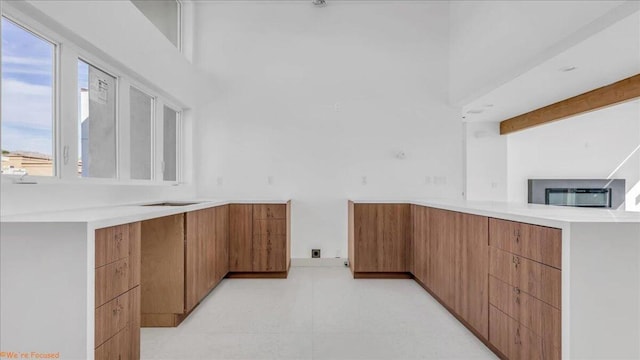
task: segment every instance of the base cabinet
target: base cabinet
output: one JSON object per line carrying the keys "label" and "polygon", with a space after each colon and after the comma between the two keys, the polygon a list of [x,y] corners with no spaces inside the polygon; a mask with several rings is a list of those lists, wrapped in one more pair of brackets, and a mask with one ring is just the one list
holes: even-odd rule
{"label": "base cabinet", "polygon": [[[479,338],[508,359],[546,359],[553,360],[561,358],[561,230],[558,229],[417,205],[356,203],[349,202],[349,257],[351,269],[355,278],[364,272],[382,277],[383,271],[410,271],[414,278]],[[408,219],[403,213],[405,206],[409,207]],[[405,259],[397,256],[403,249],[406,255]]]}
{"label": "base cabinet", "polygon": [[290,263],[290,201],[286,204],[231,204],[229,210],[229,277],[286,277]]}
{"label": "base cabinet", "polygon": [[96,360],[105,359],[140,359],[140,258],[141,224],[138,222],[96,230],[95,235],[95,300],[94,355]]}
{"label": "base cabinet", "polygon": [[170,216],[142,221],[142,327],[172,327],[178,325],[220,281],[228,273],[228,227],[227,223],[229,206],[225,205]]}
{"label": "base cabinet", "polygon": [[490,291],[490,343],[510,359],[561,359],[561,230],[552,228],[497,219],[490,219],[489,227],[490,259],[489,273]]}
{"label": "base cabinet", "polygon": [[350,266],[355,277],[382,274],[408,274],[410,266],[409,256],[411,235],[411,204],[355,204],[350,206],[352,222],[350,229],[349,239],[350,243],[349,248],[354,250],[350,258]]}
{"label": "base cabinet", "polygon": [[479,216],[419,206],[413,208],[413,257],[414,277],[425,286],[447,306],[467,323],[482,337],[488,338],[488,281],[487,277],[488,263],[488,218]]}

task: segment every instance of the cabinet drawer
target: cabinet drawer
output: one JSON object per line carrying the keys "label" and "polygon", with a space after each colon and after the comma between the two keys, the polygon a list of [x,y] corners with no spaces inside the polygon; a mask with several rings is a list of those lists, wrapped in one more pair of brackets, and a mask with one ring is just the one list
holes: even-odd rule
{"label": "cabinet drawer", "polygon": [[529,360],[546,359],[543,355],[541,338],[528,329],[493,306],[490,306],[489,315],[489,341],[494,346],[510,360]]}
{"label": "cabinet drawer", "polygon": [[522,223],[492,218],[489,218],[489,239],[490,245],[535,261],[561,269],[561,230],[553,228]]}
{"label": "cabinet drawer", "polygon": [[95,360],[133,360],[131,354],[130,347],[130,331],[128,327],[125,327],[124,329],[95,349],[94,356],[95,354]]}
{"label": "cabinet drawer", "polygon": [[129,225],[127,224],[95,230],[95,266],[96,268],[113,262],[117,260],[125,258],[129,256]]}
{"label": "cabinet drawer", "polygon": [[559,359],[561,355],[561,314],[559,310],[521,291],[517,288],[509,285],[499,280],[492,276],[489,276],[489,300],[490,304],[532,331],[542,339],[543,352],[545,359]]}
{"label": "cabinet drawer", "polygon": [[99,268],[95,269],[95,284],[96,288],[95,295],[95,305],[96,307],[100,306],[129,290],[130,280],[130,268],[129,259],[125,258]]}
{"label": "cabinet drawer", "polygon": [[264,220],[254,219],[253,224],[253,235],[286,235],[286,221],[274,219],[275,220]]}
{"label": "cabinet drawer", "polygon": [[501,250],[494,247],[489,247],[490,255],[489,274],[517,288],[524,292],[553,306],[560,310],[561,300],[561,271],[552,267],[541,264]]}
{"label": "cabinet drawer", "polygon": [[95,311],[95,346],[97,347],[126,327],[131,319],[129,312],[131,310],[130,306],[130,297],[131,291],[129,291],[99,307]]}
{"label": "cabinet drawer", "polygon": [[282,235],[270,235],[262,234],[253,236],[253,258],[252,269],[257,272],[280,271],[286,271],[286,236]]}
{"label": "cabinet drawer", "polygon": [[286,219],[286,205],[282,204],[254,204],[253,207],[253,219]]}

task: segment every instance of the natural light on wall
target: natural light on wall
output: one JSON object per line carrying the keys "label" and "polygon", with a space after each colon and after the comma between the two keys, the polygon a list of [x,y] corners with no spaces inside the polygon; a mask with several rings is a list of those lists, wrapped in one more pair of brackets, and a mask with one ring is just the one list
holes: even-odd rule
{"label": "natural light on wall", "polygon": [[54,176],[54,133],[53,129],[54,117],[54,73],[55,45],[2,17],[2,100],[2,127],[1,131],[2,157],[2,174]]}

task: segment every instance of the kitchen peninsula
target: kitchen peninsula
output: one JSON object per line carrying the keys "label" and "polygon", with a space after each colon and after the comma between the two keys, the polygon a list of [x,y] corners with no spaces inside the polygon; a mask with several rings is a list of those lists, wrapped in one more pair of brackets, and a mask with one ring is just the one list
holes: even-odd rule
{"label": "kitchen peninsula", "polygon": [[140,326],[177,326],[225,276],[272,278],[286,278],[290,264],[290,201],[216,201],[196,200],[188,202],[162,202],[7,216],[1,218],[0,247],[1,318],[0,341],[3,351],[57,353],[64,359],[137,359],[140,355]]}
{"label": "kitchen peninsula", "polygon": [[640,358],[640,213],[630,212],[493,202],[439,201],[368,201],[349,201],[349,263],[355,278],[413,278],[491,349],[502,357],[510,359],[529,359]]}

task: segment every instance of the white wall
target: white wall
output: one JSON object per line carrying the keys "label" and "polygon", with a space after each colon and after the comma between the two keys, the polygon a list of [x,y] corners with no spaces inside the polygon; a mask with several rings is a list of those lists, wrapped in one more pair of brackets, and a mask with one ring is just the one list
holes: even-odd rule
{"label": "white wall", "polygon": [[[462,190],[462,125],[455,109],[448,107],[448,4],[439,2],[331,2],[325,8],[314,8],[309,1],[294,2],[196,2],[196,41],[194,62],[213,75],[223,90],[198,115],[204,120],[197,125],[196,174],[199,195],[209,197],[248,198],[293,198],[292,258],[310,257],[310,248],[322,248],[323,257],[346,256],[347,198],[381,198],[460,197]],[[394,156],[403,150],[407,157],[401,161]]]}
{"label": "white wall", "polygon": [[450,2],[451,10],[451,101],[456,104],[463,105],[503,84],[608,26],[627,15],[633,6],[632,1],[497,1],[460,0]]}
{"label": "white wall", "polygon": [[465,126],[466,141],[465,145],[466,155],[465,161],[466,171],[466,199],[476,201],[488,200],[493,201],[506,201],[508,184],[507,177],[507,137],[499,134],[499,122],[467,122]]}
{"label": "white wall", "polygon": [[[127,84],[129,78],[134,80],[178,105],[193,109],[185,112],[185,150],[183,156],[186,169],[184,179],[191,183],[192,124],[195,120],[194,113],[199,99],[207,97],[210,82],[205,74],[199,71],[165,38],[133,4],[128,1],[15,1],[3,4],[3,10],[10,11],[21,20],[24,16],[39,23],[37,30],[49,35],[49,31],[55,32],[55,38],[62,38],[72,43],[64,43],[61,50],[62,68],[59,85],[62,93],[60,113],[61,129],[59,153],[64,145],[70,146],[69,159],[77,158],[77,136],[76,67],[75,62],[79,48],[110,67],[118,69],[125,77],[121,84]],[[67,180],[51,179],[39,179],[38,185],[13,185],[11,179],[3,177],[0,187],[0,214],[5,215],[34,211],[43,211],[153,200],[191,197],[195,195],[195,187],[191,184],[177,186],[165,185],[142,185],[129,182],[113,184],[101,181],[75,179],[75,166],[66,166],[62,171]],[[120,147],[125,148],[124,157],[119,159],[122,168],[128,169],[128,140],[127,123],[122,116],[128,108],[128,94],[121,105]]]}
{"label": "white wall", "polygon": [[527,202],[527,178],[591,178],[595,179],[616,178],[626,178],[627,195],[626,209],[640,211],[640,137],[640,100],[637,100],[541,126],[508,135],[508,201]]}

